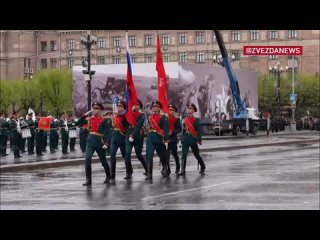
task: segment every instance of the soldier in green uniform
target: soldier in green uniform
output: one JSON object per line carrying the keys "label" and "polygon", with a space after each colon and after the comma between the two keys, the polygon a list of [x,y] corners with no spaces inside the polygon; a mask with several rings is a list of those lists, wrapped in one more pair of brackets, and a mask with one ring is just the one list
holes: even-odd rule
{"label": "soldier in green uniform", "polygon": [[171,152],[175,160],[176,165],[176,169],[175,173],[179,173],[180,169],[180,162],[179,157],[177,151],[177,147],[178,141],[177,134],[179,134],[182,130],[180,119],[180,118],[175,116],[178,110],[177,107],[174,106],[170,104],[169,107],[169,115],[168,119],[169,129],[169,141],[167,154],[168,162],[168,168],[169,172],[171,172],[170,167],[170,152]]}
{"label": "soldier in green uniform", "polygon": [[69,130],[69,137],[70,141],[69,145],[71,153],[72,152],[76,151],[75,150],[76,137],[70,137],[70,131],[76,131],[77,129],[77,123],[74,118],[73,114],[69,114],[68,126]]}
{"label": "soldier in green uniform", "polygon": [[88,129],[88,122],[85,118],[85,122],[84,120],[81,124],[78,120],[78,127],[80,127],[79,135],[80,141],[80,146],[82,153],[85,153],[86,151],[86,143],[89,132]]}
{"label": "soldier in green uniform", "polygon": [[145,117],[144,113],[140,112],[143,107],[142,101],[138,100],[138,101],[133,107],[133,113],[136,123],[134,126],[130,125],[126,132],[126,153],[125,157],[126,171],[126,177],[123,179],[130,179],[132,176],[133,171],[131,161],[131,155],[133,146],[135,148],[135,152],[138,159],[141,163],[145,171],[145,176],[147,172],[147,165],[145,160],[142,155],[142,151],[144,140],[144,131],[143,124],[144,126]]}
{"label": "soldier in green uniform", "polygon": [[36,152],[37,156],[42,156],[43,154],[41,150],[42,150],[42,146],[41,142],[42,144],[44,130],[40,130],[39,127],[39,123],[41,116],[38,112],[36,115],[35,128],[35,134],[36,148]]}
{"label": "soldier in green uniform", "polygon": [[68,149],[69,139],[69,135],[67,115],[63,112],[60,116],[61,116],[60,120],[58,124],[60,130],[62,142],[62,154],[68,154],[67,149]]}
{"label": "soldier in green uniform", "polygon": [[162,104],[156,100],[151,103],[152,114],[149,117],[149,121],[150,127],[149,132],[147,136],[147,144],[146,148],[147,154],[147,175],[146,180],[152,180],[153,162],[154,151],[156,150],[164,169],[163,176],[166,177],[169,175],[166,157],[166,150],[169,139],[168,121],[165,115],[160,114],[160,109],[162,108]]}
{"label": "soldier in green uniform", "polygon": [[31,137],[27,138],[27,143],[28,153],[29,155],[34,154],[34,150],[35,134],[35,123],[32,118],[33,113],[29,113],[28,115],[28,119],[26,121],[27,124],[29,129],[30,129]]}
{"label": "soldier in green uniform", "polygon": [[125,159],[125,136],[127,129],[129,125],[125,117],[125,113],[126,103],[123,101],[118,101],[117,105],[118,109],[118,114],[115,114],[113,118],[113,127],[114,127],[112,136],[111,141],[110,159],[111,165],[111,180],[115,180],[116,168],[116,154],[119,147],[123,158]]}
{"label": "soldier in green uniform", "polygon": [[58,123],[59,122],[55,121],[54,117],[51,117],[50,129],[49,144],[50,148],[50,152],[53,153],[56,151],[56,140],[58,137]]}
{"label": "soldier in green uniform", "polygon": [[5,118],[5,113],[0,113],[0,156],[4,157],[8,155],[6,152],[7,147],[7,143],[9,134],[9,120],[8,122]]}
{"label": "soldier in green uniform", "polygon": [[[92,185],[92,172],[91,163],[92,157],[95,151],[96,151],[98,155],[102,165],[105,171],[106,177],[104,183],[108,183],[110,180],[110,170],[109,165],[106,159],[106,155],[105,150],[106,149],[105,140],[108,126],[107,123],[101,114],[101,112],[103,109],[103,105],[99,103],[95,102],[93,105],[93,111],[90,111],[85,114],[79,119],[78,123],[81,125],[88,123],[89,134],[87,139],[86,148],[85,168],[86,174],[86,182],[82,185],[87,186]],[[87,118],[91,112],[93,113],[91,117]]]}
{"label": "soldier in green uniform", "polygon": [[189,147],[191,148],[194,155],[200,165],[200,173],[204,173],[206,167],[204,163],[202,158],[199,153],[199,149],[197,144],[202,144],[202,138],[201,140],[202,134],[200,122],[200,119],[193,116],[194,112],[198,112],[196,107],[192,102],[188,107],[188,112],[189,116],[183,120],[183,124],[184,128],[183,127],[182,145],[182,149],[181,170],[179,174],[180,175],[185,175],[186,162],[188,153]]}
{"label": "soldier in green uniform", "polygon": [[12,138],[12,146],[14,154],[14,158],[18,158],[22,157],[20,154],[20,150],[19,146],[21,135],[20,136],[21,131],[17,118],[17,114],[18,113],[14,112],[12,113],[12,117],[9,125],[10,131]]}
{"label": "soldier in green uniform", "polygon": [[112,112],[108,112],[105,114],[105,118],[108,125],[106,137],[107,148],[106,151],[106,155],[110,155],[111,144],[111,140],[113,132],[113,127]]}
{"label": "soldier in green uniform", "polygon": [[[25,153],[26,152],[25,148],[25,145],[27,138],[22,138],[21,134],[20,133],[19,145],[20,151],[21,153]],[[28,127],[28,125],[22,116],[20,119],[20,126],[21,130],[29,128]]]}

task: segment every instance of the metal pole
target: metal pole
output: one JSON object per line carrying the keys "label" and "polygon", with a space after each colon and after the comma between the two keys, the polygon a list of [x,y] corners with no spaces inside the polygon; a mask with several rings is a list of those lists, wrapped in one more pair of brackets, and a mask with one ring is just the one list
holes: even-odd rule
{"label": "metal pole", "polygon": [[91,109],[91,78],[92,80],[91,73],[91,48],[90,35],[90,31],[88,31],[87,40],[87,52],[88,68],[88,73],[90,78],[88,82],[88,111],[92,110]]}
{"label": "metal pole", "polygon": [[[292,93],[295,94],[295,88],[294,73],[294,63],[293,61],[292,70]],[[293,107],[292,110],[292,123],[295,123],[295,107]],[[292,58],[293,60],[293,57]]]}
{"label": "metal pole", "polygon": [[219,136],[220,136],[221,122],[221,99],[219,99]]}
{"label": "metal pole", "polygon": [[282,119],[281,118],[281,114],[280,103],[280,67],[279,65],[277,70],[278,72],[278,120]]}

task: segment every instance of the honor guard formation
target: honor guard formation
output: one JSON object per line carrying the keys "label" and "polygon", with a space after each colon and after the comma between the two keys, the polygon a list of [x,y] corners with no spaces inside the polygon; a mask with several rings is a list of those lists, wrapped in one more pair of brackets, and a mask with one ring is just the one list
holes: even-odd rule
{"label": "honor guard formation", "polygon": [[[186,174],[187,155],[190,147],[200,166],[200,173],[204,173],[206,168],[199,151],[198,144],[201,144],[201,137],[200,120],[193,114],[198,110],[192,102],[188,107],[188,116],[182,120],[177,114],[177,107],[169,104],[169,115],[165,114],[161,111],[162,105],[157,99],[151,103],[151,113],[146,120],[142,102],[138,99],[133,105],[132,110],[134,122],[130,124],[126,117],[127,103],[123,101],[117,101],[117,113],[107,112],[103,115],[104,109],[102,103],[94,102],[92,106],[92,110],[82,115],[79,119],[75,119],[74,114],[61,113],[59,119],[52,116],[44,117],[30,110],[25,118],[19,117],[17,112],[13,112],[10,120],[5,113],[0,113],[0,157],[7,157],[7,145],[8,139],[15,158],[22,158],[21,154],[27,151],[29,155],[43,156],[46,151],[48,139],[50,153],[55,153],[58,149],[59,138],[61,138],[61,149],[63,156],[75,150],[76,139],[79,138],[80,148],[85,155],[85,172],[86,180],[82,185],[87,186],[92,185],[92,169],[91,165],[93,154],[96,152],[104,169],[106,177],[104,183],[116,180],[116,162],[120,160],[115,157],[119,148],[125,164],[125,180],[132,179],[134,171],[131,161],[132,149],[143,168],[147,180],[152,180],[153,174],[153,160],[155,151],[160,160],[162,177],[168,177],[171,173],[170,158],[172,154],[175,164],[175,174],[182,175]],[[182,155],[179,159],[178,150],[178,144],[181,138]],[[146,137],[146,158],[141,154]],[[110,163],[106,160],[108,155],[110,156]]]}

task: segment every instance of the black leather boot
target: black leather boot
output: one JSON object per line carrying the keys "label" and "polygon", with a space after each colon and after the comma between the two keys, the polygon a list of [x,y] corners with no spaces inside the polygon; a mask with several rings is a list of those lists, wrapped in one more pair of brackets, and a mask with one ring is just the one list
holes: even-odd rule
{"label": "black leather boot", "polygon": [[147,175],[145,179],[146,180],[152,180],[152,172],[153,164],[149,164],[147,171]]}
{"label": "black leather boot", "polygon": [[180,169],[180,165],[179,160],[178,158],[176,161],[176,169],[175,173],[179,173]]}
{"label": "black leather boot", "polygon": [[141,162],[145,171],[143,174],[143,175],[147,175],[147,165],[145,161]]}
{"label": "black leather boot", "polygon": [[132,178],[132,174],[133,170],[132,169],[132,165],[130,164],[129,163],[126,167],[126,175],[124,179],[131,179]]}
{"label": "black leather boot", "polygon": [[178,174],[182,176],[184,176],[185,175],[186,161],[185,159],[181,159],[181,170]]}
{"label": "black leather boot", "polygon": [[109,167],[105,168],[104,168],[106,176],[106,178],[104,182],[105,183],[109,183],[111,178],[110,177],[110,171]]}
{"label": "black leather boot", "polygon": [[86,182],[81,185],[85,186],[91,186],[92,184],[92,168],[90,167],[86,167],[85,170],[86,178]]}
{"label": "black leather boot", "polygon": [[199,158],[198,161],[200,165],[200,169],[199,173],[204,173],[206,168],[205,164],[204,163],[202,158]]}

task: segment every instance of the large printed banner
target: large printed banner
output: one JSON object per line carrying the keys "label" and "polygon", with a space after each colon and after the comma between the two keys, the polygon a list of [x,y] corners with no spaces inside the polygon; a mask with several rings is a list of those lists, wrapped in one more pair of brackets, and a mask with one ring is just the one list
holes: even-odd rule
{"label": "large printed banner", "polygon": [[[169,103],[178,107],[180,116],[186,114],[186,106],[192,102],[198,107],[198,115],[203,122],[216,122],[220,116],[225,119],[229,119],[232,115],[233,107],[231,92],[229,88],[229,80],[225,68],[201,64],[179,64],[174,62],[164,64],[168,80],[168,92],[167,92]],[[101,102],[107,111],[112,111],[112,99],[125,100],[125,91],[127,64],[112,64],[110,65],[95,65],[91,68],[96,71],[91,82],[92,86],[92,102],[97,101]],[[157,75],[155,63],[143,63],[141,64],[132,64],[132,69],[133,77],[138,97],[144,105],[146,112],[150,112],[150,103],[158,97]],[[246,70],[235,70],[239,83],[242,98],[246,101],[248,106],[258,109],[257,79],[257,72]],[[87,82],[85,81],[82,73],[83,67],[76,65],[73,69],[73,95],[74,109],[76,116],[80,116],[82,113],[87,111]]]}

